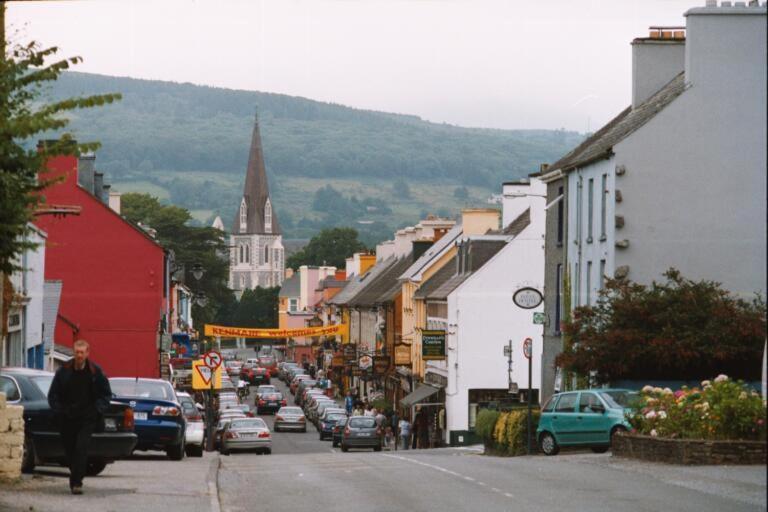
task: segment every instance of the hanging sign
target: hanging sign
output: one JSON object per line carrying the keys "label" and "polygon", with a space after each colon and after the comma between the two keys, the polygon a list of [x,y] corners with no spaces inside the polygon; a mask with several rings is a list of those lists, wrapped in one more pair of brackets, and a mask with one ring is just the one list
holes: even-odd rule
{"label": "hanging sign", "polygon": [[525,309],[533,309],[539,306],[543,301],[542,294],[537,289],[529,287],[525,287],[517,290],[513,296],[513,302],[519,307]]}
{"label": "hanging sign", "polygon": [[400,344],[394,346],[395,361],[395,365],[411,365],[411,346],[407,344]]}
{"label": "hanging sign", "polygon": [[373,364],[373,358],[368,355],[364,355],[359,358],[358,365],[361,370],[366,370],[372,366]]}
{"label": "hanging sign", "polygon": [[445,342],[445,330],[424,330],[422,333],[422,360],[442,360],[446,359]]}
{"label": "hanging sign", "polygon": [[312,327],[293,329],[270,329],[222,326],[216,325],[206,324],[204,330],[205,336],[216,336],[224,338],[285,338],[308,337],[331,335],[340,335],[344,336],[348,335],[348,328],[347,324],[342,324],[317,327]]}

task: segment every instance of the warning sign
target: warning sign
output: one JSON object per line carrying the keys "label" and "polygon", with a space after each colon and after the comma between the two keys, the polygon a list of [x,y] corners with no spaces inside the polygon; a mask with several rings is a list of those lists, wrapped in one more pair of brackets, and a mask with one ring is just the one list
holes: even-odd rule
{"label": "warning sign", "polygon": [[200,360],[196,361],[193,361],[192,384],[193,389],[198,390],[211,389],[211,382],[213,378],[213,389],[221,389],[221,370],[217,369],[213,370]]}

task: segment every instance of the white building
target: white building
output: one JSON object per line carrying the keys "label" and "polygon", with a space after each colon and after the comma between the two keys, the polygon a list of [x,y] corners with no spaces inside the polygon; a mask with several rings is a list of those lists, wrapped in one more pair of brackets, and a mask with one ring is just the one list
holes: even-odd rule
{"label": "white building", "polygon": [[234,220],[230,237],[230,260],[229,287],[239,295],[246,289],[280,286],[284,278],[284,250],[279,222],[270,197],[258,122],[258,118],[254,125],[243,195]]}
{"label": "white building", "polygon": [[41,369],[45,367],[45,345],[43,341],[43,310],[44,290],[45,248],[46,233],[29,223],[26,240],[34,244],[34,248],[25,250],[17,263],[22,268],[9,276],[13,292],[13,296],[8,315],[8,335],[0,366],[23,366]]}

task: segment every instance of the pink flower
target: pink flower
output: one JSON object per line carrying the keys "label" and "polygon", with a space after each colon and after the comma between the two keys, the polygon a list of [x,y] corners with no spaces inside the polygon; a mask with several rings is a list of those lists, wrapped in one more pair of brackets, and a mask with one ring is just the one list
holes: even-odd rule
{"label": "pink flower", "polygon": [[658,431],[657,433],[656,429],[652,429],[650,432],[650,435],[653,437],[657,437],[658,435]]}
{"label": "pink flower", "polygon": [[714,380],[715,383],[719,383],[721,382],[728,381],[729,380],[728,376],[724,374],[719,374]]}
{"label": "pink flower", "polygon": [[652,419],[656,418],[657,414],[655,410],[650,410],[649,412],[645,414],[645,418],[648,419]]}
{"label": "pink flower", "polygon": [[764,424],[764,420],[762,419],[758,419],[757,422],[758,425],[762,426]]}
{"label": "pink flower", "polygon": [[679,391],[675,391],[674,394],[675,398],[679,398],[685,395],[685,392],[682,390],[677,390]]}

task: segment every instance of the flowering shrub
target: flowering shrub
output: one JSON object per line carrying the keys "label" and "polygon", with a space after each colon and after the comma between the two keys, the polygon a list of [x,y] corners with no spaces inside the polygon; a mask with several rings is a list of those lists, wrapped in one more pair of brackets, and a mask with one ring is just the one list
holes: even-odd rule
{"label": "flowering shrub", "polygon": [[[523,455],[527,453],[527,442],[526,438],[527,424],[527,412],[521,409],[505,412],[489,412],[484,414],[482,420],[479,414],[476,429],[476,433],[483,438],[487,453],[510,456]],[[540,410],[532,410],[532,429],[534,433],[538,424],[540,415]],[[479,427],[482,422],[482,428]]]}
{"label": "flowering shrub", "polygon": [[766,440],[766,412],[765,403],[758,393],[750,389],[740,381],[733,381],[724,375],[720,375],[712,381],[706,380],[701,383],[701,388],[697,387],[690,389],[686,387],[674,392],[670,389],[647,386],[642,389],[633,414],[628,418],[635,431],[641,434],[669,438],[719,440]]}

